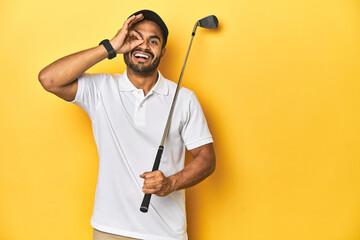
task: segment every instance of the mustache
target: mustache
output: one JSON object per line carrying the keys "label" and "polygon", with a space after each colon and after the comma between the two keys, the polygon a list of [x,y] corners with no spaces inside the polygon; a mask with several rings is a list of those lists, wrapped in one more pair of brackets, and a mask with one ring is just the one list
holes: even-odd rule
{"label": "mustache", "polygon": [[154,54],[150,51],[145,49],[138,48],[135,48],[131,51],[131,55],[136,51],[144,52],[149,54],[149,56],[150,54],[152,58],[154,58]]}

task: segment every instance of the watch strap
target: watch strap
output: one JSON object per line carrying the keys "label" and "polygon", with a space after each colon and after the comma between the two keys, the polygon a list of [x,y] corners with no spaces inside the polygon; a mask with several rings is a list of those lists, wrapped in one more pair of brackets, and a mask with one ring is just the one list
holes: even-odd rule
{"label": "watch strap", "polygon": [[117,54],[116,53],[109,41],[110,40],[106,39],[102,41],[101,41],[99,45],[104,45],[104,46],[108,53],[108,59],[110,59],[115,58]]}

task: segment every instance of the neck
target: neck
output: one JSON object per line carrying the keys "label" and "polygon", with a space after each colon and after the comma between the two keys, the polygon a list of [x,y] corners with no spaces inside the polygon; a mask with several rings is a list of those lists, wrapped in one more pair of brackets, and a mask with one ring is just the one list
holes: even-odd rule
{"label": "neck", "polygon": [[147,95],[149,91],[153,88],[157,81],[158,77],[158,72],[157,70],[149,74],[150,75],[143,76],[136,73],[129,68],[127,68],[127,76],[128,78],[136,88],[141,89],[144,91],[145,96]]}

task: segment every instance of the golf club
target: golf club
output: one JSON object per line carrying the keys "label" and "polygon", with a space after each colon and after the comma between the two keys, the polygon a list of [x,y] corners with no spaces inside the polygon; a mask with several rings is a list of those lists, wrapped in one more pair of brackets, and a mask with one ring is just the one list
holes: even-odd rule
{"label": "golf club", "polygon": [[[164,148],[164,144],[169,131],[174,108],[179,90],[184,71],[192,43],[197,27],[199,26],[203,28],[210,29],[214,29],[218,27],[218,20],[215,15],[211,15],[197,21],[194,27],[190,43],[185,60],[180,76],[172,103],[167,121],[162,138],[161,143],[158,149],[156,157],[154,163],[152,171],[155,171],[159,169],[160,162],[161,158]],[[151,194],[145,194],[140,208],[140,211],[146,213],[148,210],[151,197]]]}

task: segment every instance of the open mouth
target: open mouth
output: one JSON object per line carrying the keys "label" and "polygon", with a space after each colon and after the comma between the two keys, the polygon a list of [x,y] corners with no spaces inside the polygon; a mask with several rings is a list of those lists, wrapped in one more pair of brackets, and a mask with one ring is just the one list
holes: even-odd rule
{"label": "open mouth", "polygon": [[146,52],[140,51],[136,51],[134,52],[133,52],[132,56],[139,61],[144,62],[145,62],[151,59],[152,58],[152,54]]}

